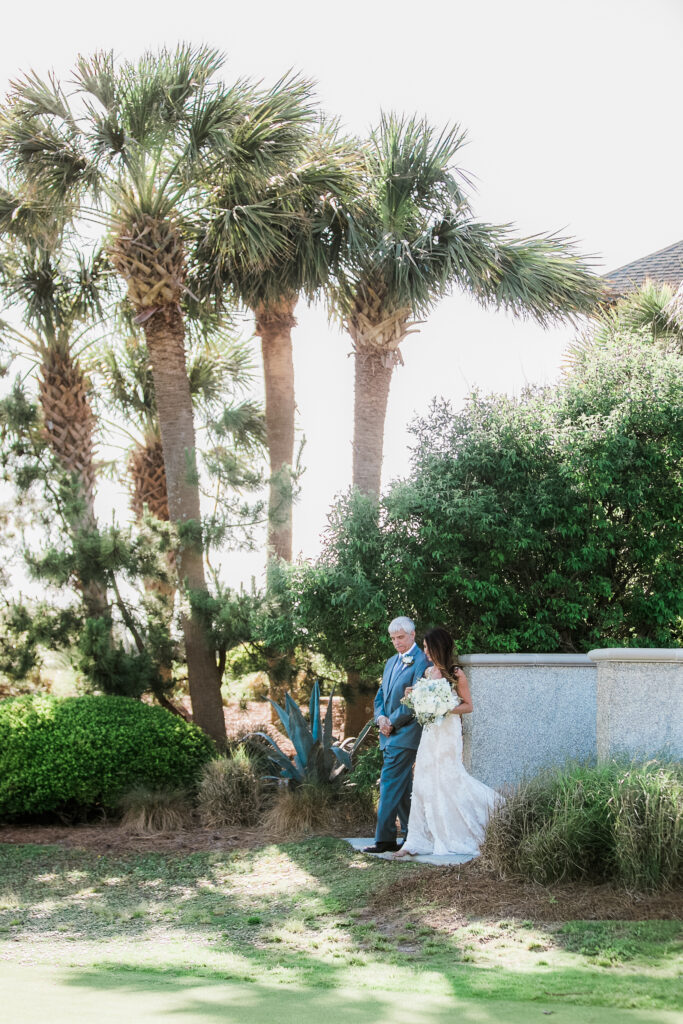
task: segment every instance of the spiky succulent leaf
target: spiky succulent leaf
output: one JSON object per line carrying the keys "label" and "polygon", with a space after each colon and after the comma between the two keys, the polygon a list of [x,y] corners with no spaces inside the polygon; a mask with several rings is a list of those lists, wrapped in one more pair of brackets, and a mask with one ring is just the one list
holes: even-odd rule
{"label": "spiky succulent leaf", "polygon": [[353,757],[374,724],[374,720],[370,719],[362,729],[356,738],[350,750],[351,757]]}
{"label": "spiky succulent leaf", "polygon": [[278,704],[270,698],[266,698],[276,711],[276,712],[288,736],[290,731],[289,722],[289,716],[285,710]]}
{"label": "spiky succulent leaf", "polygon": [[350,751],[345,750],[338,746],[334,746],[331,748],[334,755],[344,768],[350,771],[352,766],[352,759]]}
{"label": "spiky succulent leaf", "polygon": [[288,735],[295,748],[300,763],[303,768],[307,765],[308,759],[314,743],[310,728],[296,703],[288,692],[285,698],[285,706],[289,719]]}
{"label": "spiky succulent leaf", "polygon": [[297,764],[292,762],[271,737],[267,733],[261,732],[256,732],[251,735],[257,736],[265,740],[273,749],[266,752],[269,758],[280,770],[280,777],[292,779],[300,783],[306,781],[306,777]]}
{"label": "spiky succulent leaf", "polygon": [[316,680],[312,690],[309,707],[312,738],[316,742],[320,742],[322,738],[321,735],[322,731],[320,717],[320,690],[318,681]]}

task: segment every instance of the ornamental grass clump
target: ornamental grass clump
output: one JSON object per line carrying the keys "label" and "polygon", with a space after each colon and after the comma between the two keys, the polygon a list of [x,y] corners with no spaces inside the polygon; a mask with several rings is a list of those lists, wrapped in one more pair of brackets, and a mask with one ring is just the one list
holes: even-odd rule
{"label": "ornamental grass clump", "polygon": [[122,818],[121,829],[136,834],[153,834],[173,832],[189,827],[192,822],[193,811],[190,792],[183,788],[151,788],[143,786],[137,786],[127,792],[121,799]]}
{"label": "ornamental grass clump", "polygon": [[683,882],[683,766],[678,762],[655,759],[646,762],[613,760],[598,765],[572,764],[542,774],[519,785],[491,817],[482,851],[483,858],[503,876],[518,875],[543,883],[582,879],[612,883],[631,889],[652,890],[672,887]]}
{"label": "ornamental grass clump", "polygon": [[197,793],[197,806],[202,824],[212,827],[218,827],[238,825],[251,826],[256,824],[263,804],[264,788],[260,775],[258,760],[243,747],[237,746],[227,756],[218,758],[207,763],[202,770]]}
{"label": "ornamental grass clump", "polygon": [[265,831],[279,837],[293,838],[314,832],[325,832],[331,829],[333,820],[332,807],[333,798],[331,787],[313,783],[304,783],[294,788],[288,785],[282,785],[273,804],[264,816],[263,823]]}

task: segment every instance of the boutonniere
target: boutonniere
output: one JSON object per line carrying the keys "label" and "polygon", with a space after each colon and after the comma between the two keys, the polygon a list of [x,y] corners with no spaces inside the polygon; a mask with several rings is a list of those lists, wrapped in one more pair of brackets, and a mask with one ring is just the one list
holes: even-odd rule
{"label": "boutonniere", "polygon": [[407,667],[412,665],[414,662],[414,657],[408,654],[403,654],[401,657],[402,664]]}

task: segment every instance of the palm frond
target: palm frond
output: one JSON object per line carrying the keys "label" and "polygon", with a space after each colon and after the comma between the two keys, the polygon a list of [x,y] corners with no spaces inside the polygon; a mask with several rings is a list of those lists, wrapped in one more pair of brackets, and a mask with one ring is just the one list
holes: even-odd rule
{"label": "palm frond", "polygon": [[468,174],[453,162],[465,142],[465,133],[456,125],[437,132],[425,119],[383,115],[365,150],[367,190],[346,216],[346,247],[331,295],[337,314],[346,321],[371,300],[379,323],[388,323],[394,314],[406,323],[407,312],[417,319],[427,314],[438,300],[458,286],[487,307],[501,307],[518,316],[530,316],[543,325],[592,312],[603,290],[587,259],[578,254],[572,241],[553,234],[518,238],[510,225],[498,226],[474,220],[468,190],[471,184]]}
{"label": "palm frond", "polygon": [[312,99],[313,83],[300,75],[289,73],[278,80],[271,88],[264,90],[253,90],[250,97],[251,101],[233,135],[232,142],[234,163],[241,168],[248,167],[264,175],[275,173],[278,166],[285,167],[295,158],[310,127],[317,117],[316,107]]}
{"label": "palm frond", "polygon": [[672,315],[673,290],[669,285],[648,280],[640,287],[621,297],[613,306],[603,309],[570,344],[565,353],[563,363],[565,374],[577,373],[587,356],[596,348],[627,341],[630,336],[665,348],[670,347],[683,351],[683,319]]}
{"label": "palm frond", "polygon": [[213,426],[215,436],[225,439],[229,439],[236,452],[246,454],[263,453],[266,445],[266,432],[265,417],[263,411],[254,400],[246,400],[240,403],[226,405],[219,419]]}

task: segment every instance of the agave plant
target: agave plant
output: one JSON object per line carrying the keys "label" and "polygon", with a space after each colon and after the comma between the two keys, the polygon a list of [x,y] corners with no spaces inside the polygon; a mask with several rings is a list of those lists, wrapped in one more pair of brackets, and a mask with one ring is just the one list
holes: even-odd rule
{"label": "agave plant", "polygon": [[320,712],[320,688],[316,680],[310,699],[310,721],[306,720],[299,707],[288,692],[285,696],[285,708],[269,699],[296,751],[295,757],[292,761],[268,734],[261,732],[255,734],[269,743],[267,754],[271,762],[278,770],[280,774],[271,777],[289,780],[294,784],[336,782],[344,772],[351,769],[354,756],[373,724],[372,720],[366,724],[355,739],[350,738],[339,745],[333,742],[332,729],[333,689],[323,721]]}

